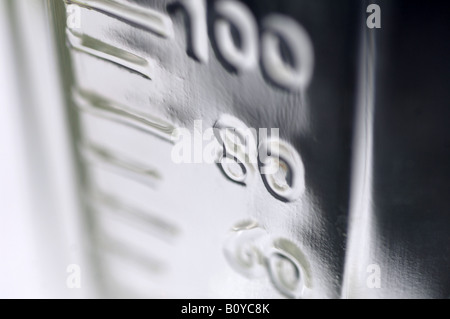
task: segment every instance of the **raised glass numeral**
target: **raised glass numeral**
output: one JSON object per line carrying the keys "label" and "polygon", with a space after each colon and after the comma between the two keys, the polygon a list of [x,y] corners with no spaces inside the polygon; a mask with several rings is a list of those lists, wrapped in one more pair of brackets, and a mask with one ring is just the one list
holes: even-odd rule
{"label": "raised glass numeral", "polygon": [[[314,55],[312,42],[305,29],[294,20],[288,17],[278,14],[273,14],[265,18],[262,23],[263,27],[261,38],[261,55],[259,51],[259,43],[257,22],[248,7],[242,3],[235,0],[224,0],[215,2],[214,9],[218,17],[214,23],[214,39],[221,57],[230,65],[238,71],[246,71],[256,68],[260,57],[266,76],[278,86],[294,91],[302,90],[307,88],[312,78],[314,66]],[[189,48],[195,58],[203,63],[207,63],[209,59],[206,0],[177,0],[187,11],[189,21],[188,38]],[[287,49],[292,60],[289,64],[284,60],[281,51],[281,42]],[[235,43],[232,33],[232,26],[238,31],[240,42],[239,46]]]}
{"label": "raised glass numeral", "polygon": [[[229,0],[225,1],[216,2],[215,9],[220,18],[215,21],[215,36],[218,48],[220,53],[225,60],[238,71],[250,70],[256,67],[258,62],[258,29],[257,24],[252,14],[246,6],[239,2]],[[231,23],[238,30],[241,44],[240,48],[234,43],[231,28]]]}

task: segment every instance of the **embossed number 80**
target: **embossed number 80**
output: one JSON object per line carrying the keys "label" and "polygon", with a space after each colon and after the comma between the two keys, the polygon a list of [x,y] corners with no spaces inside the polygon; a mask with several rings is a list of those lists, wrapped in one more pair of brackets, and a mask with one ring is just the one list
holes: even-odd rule
{"label": "embossed number 80", "polygon": [[[214,30],[215,41],[220,54],[224,60],[238,71],[248,71],[258,67],[259,58],[261,58],[261,64],[270,80],[282,87],[292,90],[298,90],[305,89],[310,83],[313,71],[314,59],[314,54],[311,40],[304,28],[291,18],[278,14],[272,14],[262,20],[261,55],[259,51],[259,35],[257,23],[251,11],[243,4],[235,0],[220,0],[213,5],[218,17],[214,23]],[[179,0],[178,2],[183,5],[189,17],[190,31],[188,35],[192,53],[196,59],[203,63],[207,63],[209,59],[206,0]],[[288,49],[292,62],[287,64],[283,59],[280,46],[282,40]],[[234,42],[232,34],[232,25],[239,33],[240,47]]]}

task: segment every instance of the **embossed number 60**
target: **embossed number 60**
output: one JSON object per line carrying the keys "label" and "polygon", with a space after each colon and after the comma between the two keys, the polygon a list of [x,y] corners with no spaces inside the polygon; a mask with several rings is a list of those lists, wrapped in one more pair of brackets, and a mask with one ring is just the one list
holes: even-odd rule
{"label": "embossed number 60", "polygon": [[[258,40],[258,28],[255,18],[247,6],[235,0],[220,0],[213,5],[218,17],[214,23],[214,34],[219,52],[223,59],[238,71],[247,71],[258,67],[258,61],[261,57],[261,64],[270,80],[282,87],[292,90],[298,90],[305,89],[310,83],[313,71],[314,59],[313,47],[310,38],[304,28],[291,18],[278,14],[271,14],[262,21],[263,33]],[[209,55],[206,0],[178,0],[184,7],[189,17],[190,31],[188,35],[192,53],[200,62],[205,63],[209,62]],[[292,61],[289,65],[283,60],[280,48],[281,40],[289,50]],[[232,25],[239,33],[241,45],[239,46],[234,42],[232,34]],[[261,42],[261,55],[259,52],[259,39]]]}

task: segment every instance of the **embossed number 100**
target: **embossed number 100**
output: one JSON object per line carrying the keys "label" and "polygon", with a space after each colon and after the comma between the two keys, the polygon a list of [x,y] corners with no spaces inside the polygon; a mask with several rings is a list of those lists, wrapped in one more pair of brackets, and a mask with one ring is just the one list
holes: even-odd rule
{"label": "embossed number 100", "polygon": [[[243,4],[235,0],[222,0],[214,3],[214,9],[218,17],[214,23],[213,32],[218,51],[224,60],[239,72],[251,70],[258,67],[258,62],[261,58],[261,64],[270,80],[282,87],[292,90],[298,90],[305,89],[309,84],[312,76],[314,61],[314,54],[311,40],[304,28],[291,18],[278,14],[272,14],[264,18],[262,22],[262,32],[260,40],[257,22],[251,11]],[[179,0],[178,2],[184,7],[189,17],[190,31],[188,35],[192,53],[196,59],[203,63],[208,63],[209,56],[206,0]],[[281,51],[280,40],[288,48],[292,63],[285,63]],[[240,42],[239,47],[233,39],[232,26],[239,32]]]}

